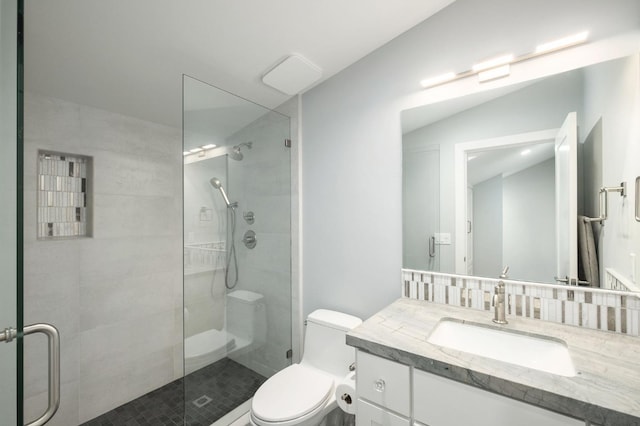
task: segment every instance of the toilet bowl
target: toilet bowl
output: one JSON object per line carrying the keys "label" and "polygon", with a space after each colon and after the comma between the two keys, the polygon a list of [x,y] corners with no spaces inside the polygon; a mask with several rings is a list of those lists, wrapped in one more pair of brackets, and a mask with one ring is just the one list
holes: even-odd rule
{"label": "toilet bowl", "polygon": [[280,371],[266,381],[257,391],[252,400],[250,419],[252,426],[317,426],[327,414],[337,407],[334,393],[336,385],[348,374],[350,365],[355,361],[355,349],[346,345],[345,340],[346,332],[363,323],[359,318],[346,314],[328,310],[316,310],[308,316],[303,356],[300,364],[294,364]]}

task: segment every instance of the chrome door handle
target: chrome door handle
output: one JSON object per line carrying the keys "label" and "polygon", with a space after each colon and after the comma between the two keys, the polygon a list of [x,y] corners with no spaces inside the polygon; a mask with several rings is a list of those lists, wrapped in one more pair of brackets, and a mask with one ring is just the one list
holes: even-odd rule
{"label": "chrome door handle", "polygon": [[435,236],[433,236],[429,238],[429,257],[433,258],[436,255],[435,250]]}
{"label": "chrome door handle", "polygon": [[[42,333],[46,335],[48,340],[48,395],[49,393],[48,407],[44,414],[32,422],[26,424],[25,426],[41,426],[48,422],[56,412],[59,407],[60,401],[60,340],[58,330],[52,325],[40,323],[42,324],[35,324],[24,327],[23,332],[23,336],[36,333]],[[0,342],[4,341],[8,343],[12,341],[16,338],[18,334],[16,328],[5,328],[0,334]]]}
{"label": "chrome door handle", "polygon": [[26,426],[42,426],[50,420],[59,408],[60,402],[60,339],[58,330],[50,324],[41,323],[27,326],[23,328],[23,335],[27,335],[37,333],[42,333],[47,336],[48,344],[48,392],[49,396],[48,403],[48,407],[44,414],[32,422],[26,424]]}

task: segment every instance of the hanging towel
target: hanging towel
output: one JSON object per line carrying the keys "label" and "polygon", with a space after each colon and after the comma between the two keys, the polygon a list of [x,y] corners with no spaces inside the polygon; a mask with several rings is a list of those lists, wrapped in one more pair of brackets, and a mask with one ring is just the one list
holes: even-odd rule
{"label": "hanging towel", "polygon": [[588,281],[590,287],[600,287],[599,280],[599,273],[598,260],[592,226],[591,222],[585,221],[586,217],[579,215],[578,218],[578,253],[579,275],[580,280]]}

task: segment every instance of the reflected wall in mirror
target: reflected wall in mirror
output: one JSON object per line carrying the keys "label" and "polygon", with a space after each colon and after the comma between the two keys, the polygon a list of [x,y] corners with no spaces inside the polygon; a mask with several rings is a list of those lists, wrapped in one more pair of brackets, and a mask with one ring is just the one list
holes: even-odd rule
{"label": "reflected wall in mirror", "polygon": [[[640,171],[640,63],[640,54],[628,56],[541,78],[403,111],[403,264],[405,268],[492,277],[497,277],[505,265],[510,267],[510,279],[561,284],[565,278],[572,284],[606,287],[613,277],[629,290],[636,291],[640,266],[636,264],[640,247],[640,224],[634,220],[635,193],[628,191],[624,197],[617,193],[608,193],[608,219],[603,222],[584,222],[581,217],[598,217],[601,213],[600,187],[619,186],[625,180],[631,189]],[[575,134],[575,147],[564,143]]]}

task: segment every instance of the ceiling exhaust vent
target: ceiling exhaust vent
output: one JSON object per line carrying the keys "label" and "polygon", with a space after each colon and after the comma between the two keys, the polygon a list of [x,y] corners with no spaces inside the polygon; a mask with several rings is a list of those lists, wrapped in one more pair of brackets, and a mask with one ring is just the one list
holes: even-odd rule
{"label": "ceiling exhaust vent", "polygon": [[294,95],[300,93],[312,84],[320,79],[322,75],[321,69],[303,57],[295,54],[285,59],[264,75],[262,79],[263,83],[276,89],[288,95]]}

